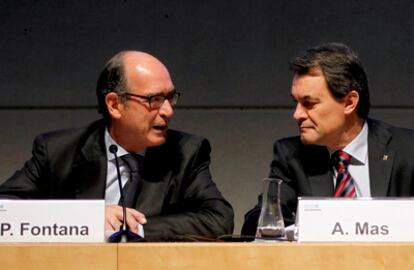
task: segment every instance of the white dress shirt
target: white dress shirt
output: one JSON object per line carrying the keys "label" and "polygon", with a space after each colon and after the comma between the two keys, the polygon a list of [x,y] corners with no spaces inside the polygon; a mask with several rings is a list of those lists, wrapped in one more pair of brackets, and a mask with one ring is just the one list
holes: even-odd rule
{"label": "white dress shirt", "polygon": [[[345,152],[352,156],[348,169],[351,175],[354,180],[354,184],[356,188],[357,197],[371,197],[370,186],[369,168],[368,151],[368,126],[366,122],[365,122],[361,131],[349,144],[342,149]],[[337,171],[334,165],[334,186],[336,186],[336,179]],[[331,156],[336,150],[329,149]]]}
{"label": "white dress shirt", "polygon": [[[117,172],[115,158],[114,154],[109,151],[109,147],[113,144],[118,147],[117,155],[118,157],[119,167],[121,177],[122,187],[124,186],[129,179],[130,175],[128,166],[122,161],[119,157],[130,153],[117,143],[115,141],[110,135],[106,128],[104,138],[106,151],[107,161],[107,175],[106,179],[105,200],[105,204],[118,204],[120,197],[120,191],[118,182],[117,177]],[[138,233],[141,237],[145,237],[143,226],[140,224],[138,224]],[[114,232],[108,232],[108,236]],[[141,153],[139,154],[143,155],[146,153]]]}
{"label": "white dress shirt", "polygon": [[[106,152],[107,160],[107,173],[105,195],[105,204],[118,204],[120,197],[120,193],[119,186],[117,178],[117,174],[115,158],[114,154],[109,151],[109,146],[113,144],[117,146],[118,148],[117,154],[118,158],[119,166],[121,176],[122,188],[129,179],[130,175],[128,166],[126,165],[120,157],[121,157],[130,153],[117,143],[115,141],[110,135],[107,129],[105,129],[105,134],[104,136]],[[146,153],[137,153],[144,156]]]}

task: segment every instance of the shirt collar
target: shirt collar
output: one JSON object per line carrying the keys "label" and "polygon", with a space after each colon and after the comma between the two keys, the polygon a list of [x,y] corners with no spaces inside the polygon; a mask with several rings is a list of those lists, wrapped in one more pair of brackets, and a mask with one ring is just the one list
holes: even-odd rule
{"label": "shirt collar", "polygon": [[[366,120],[363,125],[362,129],[358,135],[347,145],[342,149],[345,152],[352,156],[352,159],[356,161],[357,163],[364,164],[367,162],[368,154],[367,156],[368,150],[368,143],[367,145],[368,137],[368,126]],[[335,151],[331,149],[329,149],[330,154],[332,155]]]}
{"label": "shirt collar", "polygon": [[[107,128],[105,128],[105,132],[104,137],[105,143],[106,155],[108,159],[108,161],[113,161],[115,158],[114,154],[109,151],[109,146],[111,145],[115,145],[118,147],[117,156],[120,157],[129,154],[129,152],[127,151],[112,138]],[[136,153],[144,156],[145,156],[145,151],[142,153]]]}
{"label": "shirt collar", "polygon": [[361,163],[364,164],[367,162],[368,143],[367,145],[368,137],[368,126],[365,120],[363,127],[361,131],[354,139],[351,143],[346,146],[343,150],[349,154],[355,159]]}

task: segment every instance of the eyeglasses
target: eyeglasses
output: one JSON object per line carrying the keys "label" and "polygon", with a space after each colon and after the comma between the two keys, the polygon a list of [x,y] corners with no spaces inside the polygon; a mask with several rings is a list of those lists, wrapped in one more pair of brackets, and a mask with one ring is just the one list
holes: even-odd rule
{"label": "eyeglasses", "polygon": [[159,109],[164,104],[165,100],[168,100],[171,105],[172,106],[176,105],[177,102],[181,94],[181,93],[174,90],[172,92],[165,96],[160,94],[149,96],[145,96],[129,93],[124,93],[123,95],[136,97],[144,99],[148,102],[151,109]]}

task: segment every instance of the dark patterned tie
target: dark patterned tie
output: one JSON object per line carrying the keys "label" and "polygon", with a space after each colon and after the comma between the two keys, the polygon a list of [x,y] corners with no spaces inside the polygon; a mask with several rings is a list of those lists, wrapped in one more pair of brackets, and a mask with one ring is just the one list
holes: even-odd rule
{"label": "dark patterned tie", "polygon": [[346,197],[351,198],[356,197],[356,191],[353,178],[352,177],[348,170],[348,166],[351,158],[351,156],[345,152],[340,150],[333,154],[333,159],[334,159],[337,172],[336,185],[334,196],[337,197]]}
{"label": "dark patterned tie", "polygon": [[123,192],[124,196],[125,206],[129,208],[134,208],[137,196],[139,183],[141,180],[140,176],[139,171],[142,165],[143,159],[142,155],[134,154],[128,154],[120,157],[122,159],[129,169],[130,175],[129,179],[123,188]]}

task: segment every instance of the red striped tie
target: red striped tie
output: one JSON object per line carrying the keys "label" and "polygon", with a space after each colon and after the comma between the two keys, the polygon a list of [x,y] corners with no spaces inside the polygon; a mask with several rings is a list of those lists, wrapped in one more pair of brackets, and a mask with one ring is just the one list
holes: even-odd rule
{"label": "red striped tie", "polygon": [[351,156],[345,152],[340,150],[335,152],[333,157],[336,162],[337,175],[336,184],[336,188],[334,196],[337,197],[346,197],[351,198],[356,197],[356,191],[353,178],[352,177],[348,170],[348,166],[351,158]]}

